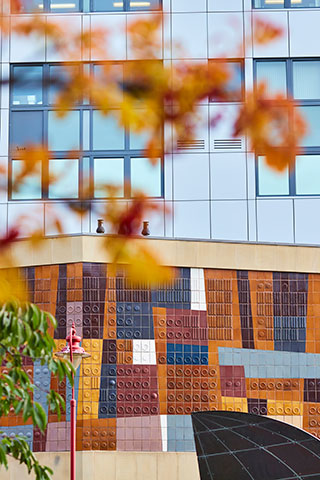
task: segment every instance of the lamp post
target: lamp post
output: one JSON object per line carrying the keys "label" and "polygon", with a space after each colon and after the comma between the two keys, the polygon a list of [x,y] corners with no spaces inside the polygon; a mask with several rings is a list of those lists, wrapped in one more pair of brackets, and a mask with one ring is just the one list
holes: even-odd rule
{"label": "lamp post", "polygon": [[[69,334],[66,338],[67,345],[60,351],[54,354],[58,357],[69,360],[72,364],[75,370],[80,366],[82,358],[87,358],[91,356],[89,353],[85,352],[84,348],[80,346],[81,338],[76,333],[75,325],[73,321]],[[70,451],[70,480],[76,480],[75,471],[75,462],[76,440],[76,422],[75,418],[76,412],[76,404],[74,386],[74,374],[72,374],[73,379],[72,392],[72,397],[70,401],[71,419]]]}

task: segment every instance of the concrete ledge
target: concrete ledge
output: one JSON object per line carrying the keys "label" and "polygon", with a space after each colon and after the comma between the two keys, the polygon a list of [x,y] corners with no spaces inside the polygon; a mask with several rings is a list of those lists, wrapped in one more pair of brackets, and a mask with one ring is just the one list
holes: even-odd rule
{"label": "concrete ledge", "polygon": [[[320,273],[320,247],[235,243],[210,242],[200,241],[149,239],[135,239],[134,242],[143,242],[161,258],[163,265],[225,269],[301,272]],[[6,258],[0,258],[0,268],[11,266],[13,262],[20,266],[27,266],[46,265],[64,263],[89,262],[109,263],[111,259],[105,247],[107,236],[87,236],[71,236],[47,238],[37,245],[33,245],[27,240],[22,240],[13,245],[7,254]]]}
{"label": "concrete ledge", "polygon": [[[97,451],[84,451],[82,452],[77,452],[77,480],[200,480],[197,461],[196,453],[190,452],[119,452]],[[69,452],[42,452],[35,454],[41,463],[50,467],[54,470],[53,480],[68,480],[70,476],[69,463]],[[9,471],[0,466],[0,480],[35,479],[33,475],[28,476],[26,468],[13,459],[9,459]]]}

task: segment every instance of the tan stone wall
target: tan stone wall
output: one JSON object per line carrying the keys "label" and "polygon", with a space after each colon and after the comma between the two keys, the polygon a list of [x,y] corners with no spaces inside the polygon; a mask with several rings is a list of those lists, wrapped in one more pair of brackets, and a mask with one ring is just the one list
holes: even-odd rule
{"label": "tan stone wall", "polygon": [[[198,469],[197,458],[195,453],[189,453],[159,452],[161,453],[122,452],[83,451],[85,452],[77,452],[77,480],[200,480]],[[36,455],[41,463],[51,467],[54,471],[53,480],[68,480],[70,475],[69,470],[69,452],[62,452],[56,453],[52,452],[50,453],[37,453]],[[0,480],[33,480],[35,476],[28,476],[26,468],[22,466],[16,461],[11,460],[8,472],[2,466],[0,469]]]}
{"label": "tan stone wall", "polygon": [[[288,246],[284,245],[213,242],[199,241],[166,240],[150,239],[137,239],[136,242],[144,242],[159,255],[164,265],[188,267],[248,270],[297,272],[320,273],[320,247]],[[27,240],[18,241],[8,252],[7,260],[1,259],[0,268],[11,266],[13,262],[17,266],[49,265],[62,263],[93,262],[108,263],[112,260],[104,248],[105,242],[105,236],[73,236],[46,238],[41,244],[31,244]]]}

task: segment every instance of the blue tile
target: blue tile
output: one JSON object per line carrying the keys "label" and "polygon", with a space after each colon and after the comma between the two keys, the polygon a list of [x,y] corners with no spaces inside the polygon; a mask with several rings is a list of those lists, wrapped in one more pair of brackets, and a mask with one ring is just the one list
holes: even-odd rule
{"label": "blue tile", "polygon": [[[259,377],[264,378],[320,378],[320,354],[315,354],[300,352],[266,351],[260,352],[249,348],[245,353],[242,349],[230,349],[226,347],[219,347],[219,363],[221,366],[226,365],[243,365],[245,369],[245,375],[249,378],[255,378]],[[266,362],[262,364],[258,354],[265,353]],[[233,362],[226,362],[226,357],[228,360],[228,354],[233,353]],[[299,366],[299,371],[294,368],[294,376],[292,373],[292,367]]]}
{"label": "blue tile", "polygon": [[6,427],[1,426],[0,429],[2,433],[4,434],[0,435],[0,439],[5,437],[6,436],[7,436],[13,439],[16,435],[23,436],[27,442],[31,450],[32,450],[33,444],[33,425],[23,425],[19,426],[10,426]]}
{"label": "blue tile", "polygon": [[195,446],[195,444],[194,439],[190,440],[188,440],[184,442],[185,444],[185,449],[184,451],[188,452],[192,452],[196,451]]}
{"label": "blue tile", "polygon": [[34,391],[33,397],[35,401],[41,404],[45,411],[48,416],[47,394],[50,390],[51,373],[46,365],[41,365],[41,361],[36,361],[34,364],[34,373],[33,377],[34,383],[37,387]]}
{"label": "blue tile", "polygon": [[116,417],[116,396],[117,392],[116,385],[117,371],[115,365],[105,364],[101,364],[101,371],[100,388],[99,397],[98,418],[112,418]]}

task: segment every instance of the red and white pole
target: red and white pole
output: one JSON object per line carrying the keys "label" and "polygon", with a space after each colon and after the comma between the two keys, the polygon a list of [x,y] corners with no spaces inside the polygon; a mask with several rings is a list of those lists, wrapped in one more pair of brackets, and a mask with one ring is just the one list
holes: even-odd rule
{"label": "red and white pole", "polygon": [[[73,382],[72,389],[72,396],[70,402],[71,419],[70,432],[70,480],[76,480],[75,454],[76,450],[76,423],[75,419],[76,411],[76,405],[74,383],[74,373],[72,373]],[[70,332],[70,340],[69,338],[70,345],[70,358],[71,364],[73,361],[73,347],[74,349],[73,340],[73,336],[75,332],[75,327],[73,322]]]}
{"label": "red and white pole", "polygon": [[[91,355],[85,351],[83,347],[80,347],[81,337],[76,334],[75,325],[73,321],[69,334],[66,339],[67,345],[58,352],[54,353],[58,358],[62,358],[70,361],[76,370],[80,365],[82,358],[89,358]],[[72,395],[70,403],[71,416],[70,429],[70,480],[76,480],[75,456],[76,454],[76,406],[74,382],[74,373],[72,373],[73,384],[72,387]]]}

